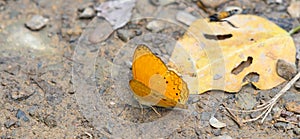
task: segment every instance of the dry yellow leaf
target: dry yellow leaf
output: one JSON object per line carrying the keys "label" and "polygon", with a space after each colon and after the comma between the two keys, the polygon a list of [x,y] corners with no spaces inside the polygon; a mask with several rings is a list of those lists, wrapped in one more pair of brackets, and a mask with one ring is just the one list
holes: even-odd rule
{"label": "dry yellow leaf", "polygon": [[198,92],[190,92],[200,94],[210,90],[223,90],[229,92],[236,92],[240,90],[242,86],[250,82],[245,77],[248,75],[258,75],[258,81],[252,82],[258,89],[270,89],[280,84],[285,80],[277,75],[276,70],[276,65],[278,58],[295,64],[295,48],[292,37],[284,30],[279,27],[275,24],[263,18],[252,15],[236,15],[226,19],[238,28],[235,28],[226,22],[210,22],[206,19],[201,19],[197,20],[191,25],[186,33],[178,42],[192,58],[196,71],[197,83],[189,84],[189,88],[197,88]]}

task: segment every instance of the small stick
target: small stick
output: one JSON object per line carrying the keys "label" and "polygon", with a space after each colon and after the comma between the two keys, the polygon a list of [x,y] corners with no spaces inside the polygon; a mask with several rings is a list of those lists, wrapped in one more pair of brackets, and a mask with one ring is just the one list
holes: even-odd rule
{"label": "small stick", "polygon": [[[261,123],[263,123],[268,114],[269,114],[274,106],[277,102],[279,98],[289,90],[292,86],[300,77],[300,72],[298,72],[294,77],[294,78],[287,83],[272,99],[261,105],[257,106],[260,109],[252,110],[237,110],[226,107],[223,103],[224,106],[231,115],[234,115],[228,110],[235,111],[248,113],[251,112],[255,112],[259,111],[264,110],[260,115],[256,117],[251,119],[243,120],[242,123],[250,122],[255,121],[262,117],[263,116]],[[234,117],[236,117],[235,115]]]}
{"label": "small stick", "polygon": [[221,104],[223,105],[230,115],[226,115],[228,116],[232,119],[237,123],[239,127],[241,127],[243,123],[241,123],[239,118],[234,114],[233,115],[233,111],[232,113],[228,107],[227,107],[225,103]]}

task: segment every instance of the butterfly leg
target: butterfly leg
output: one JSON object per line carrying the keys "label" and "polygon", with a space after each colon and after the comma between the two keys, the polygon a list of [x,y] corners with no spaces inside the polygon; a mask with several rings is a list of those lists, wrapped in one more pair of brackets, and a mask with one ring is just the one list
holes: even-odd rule
{"label": "butterfly leg", "polygon": [[143,106],[139,103],[138,103],[141,109],[141,115],[143,115],[144,114],[143,109],[144,111]]}
{"label": "butterfly leg", "polygon": [[160,117],[161,117],[161,115],[154,107],[150,106],[155,113]]}

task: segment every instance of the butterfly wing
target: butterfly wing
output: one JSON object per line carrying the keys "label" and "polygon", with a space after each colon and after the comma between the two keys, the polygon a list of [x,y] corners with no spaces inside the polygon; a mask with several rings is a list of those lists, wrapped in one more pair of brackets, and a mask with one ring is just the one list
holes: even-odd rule
{"label": "butterfly wing", "polygon": [[162,107],[175,107],[182,108],[186,109],[188,107],[184,104],[177,103],[177,101],[175,101],[154,90],[153,90],[146,86],[142,83],[134,79],[133,79],[129,82],[131,89],[135,92],[139,92],[135,94],[135,97],[139,102],[140,103],[144,105],[150,106],[154,105]]}
{"label": "butterfly wing", "polygon": [[134,93],[136,98],[138,99],[141,104],[148,105],[153,105],[165,107],[173,107],[177,105],[183,105],[178,107],[184,107],[185,104],[188,98],[188,91],[186,83],[173,71],[169,71],[165,64],[163,63],[161,59],[154,55],[148,47],[144,45],[139,45],[134,52],[132,70],[133,76],[133,80],[130,81],[130,86]]}

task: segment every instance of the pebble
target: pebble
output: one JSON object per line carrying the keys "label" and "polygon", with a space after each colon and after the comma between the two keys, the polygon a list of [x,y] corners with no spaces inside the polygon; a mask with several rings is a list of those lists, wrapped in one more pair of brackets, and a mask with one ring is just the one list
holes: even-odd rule
{"label": "pebble", "polygon": [[221,122],[213,116],[212,116],[209,121],[210,125],[216,128],[221,128],[226,127],[226,123]]}
{"label": "pebble", "polygon": [[288,91],[285,93],[286,94],[282,96],[282,98],[284,101],[285,102],[290,102],[295,101],[296,102],[300,102],[300,96],[299,98],[300,94],[298,92]]}
{"label": "pebble", "polygon": [[300,103],[295,102],[296,101],[291,102],[286,103],[286,105],[285,106],[288,111],[300,114]]}
{"label": "pebble", "polygon": [[223,136],[213,137],[210,139],[234,139],[230,136],[226,135],[221,135]]}
{"label": "pebble", "polygon": [[277,3],[280,4],[282,3],[282,0],[267,0],[267,2],[266,0],[267,4]]}
{"label": "pebble", "polygon": [[221,134],[221,129],[212,129],[211,133],[216,136],[220,136]]}
{"label": "pebble", "polygon": [[211,115],[209,112],[202,112],[201,115],[201,121],[208,121],[210,119]]}
{"label": "pebble", "polygon": [[32,106],[26,111],[28,112],[30,116],[35,116],[36,112],[36,111],[38,108],[38,106],[36,105]]}
{"label": "pebble", "polygon": [[178,20],[180,22],[184,23],[186,25],[191,25],[197,18],[189,13],[184,11],[181,11],[177,12],[176,16],[176,20]]}
{"label": "pebble", "polygon": [[135,35],[138,36],[142,35],[143,34],[142,30],[138,29],[136,30],[135,31]]}
{"label": "pebble", "polygon": [[44,123],[49,127],[52,128],[57,126],[57,121],[54,116],[50,116],[52,115],[48,116],[44,119]]}
{"label": "pebble", "polygon": [[220,5],[228,1],[226,0],[201,0],[201,1],[205,7],[216,8]]}
{"label": "pebble", "polygon": [[149,22],[146,27],[147,29],[153,31],[151,32],[155,32],[155,33],[160,31],[164,29],[165,27],[165,23],[162,21],[155,20],[150,22]]}
{"label": "pebble", "polygon": [[286,11],[286,6],[282,5],[280,5],[276,7],[276,11],[282,12]]}
{"label": "pebble", "polygon": [[23,111],[19,109],[18,108],[16,115],[16,116],[18,119],[22,119],[23,121],[28,122],[29,120],[24,111]]}
{"label": "pebble", "polygon": [[288,123],[286,129],[289,130],[295,128],[295,125],[290,123]]}
{"label": "pebble", "polygon": [[293,115],[294,113],[289,111],[283,110],[282,110],[280,114],[280,116],[286,118],[284,117],[289,117]]}
{"label": "pebble", "polygon": [[89,7],[85,8],[81,14],[79,16],[80,19],[89,19],[95,16],[95,12],[93,8]]}
{"label": "pebble", "polygon": [[[290,122],[294,122],[297,123],[298,121],[297,117],[295,116],[291,116],[293,117],[289,117],[285,118],[286,120]],[[299,121],[300,121],[300,120],[299,119]]]}
{"label": "pebble", "polygon": [[164,6],[175,2],[177,0],[150,0],[151,3],[156,6]]}
{"label": "pebble", "polygon": [[287,123],[283,122],[278,122],[274,124],[274,128],[275,127],[278,129],[282,129],[282,130],[286,129],[287,125]]}
{"label": "pebble", "polygon": [[296,89],[300,89],[300,81],[297,81],[294,85],[294,86]]}
{"label": "pebble", "polygon": [[250,115],[251,118],[255,118],[259,116],[261,113],[260,111],[254,111],[256,112],[252,112]]}
{"label": "pebble", "polygon": [[33,31],[37,31],[43,28],[44,27],[45,27],[49,20],[48,18],[44,18],[43,16],[39,15],[34,15],[30,20],[25,23],[25,26],[31,30]]}
{"label": "pebble", "polygon": [[135,36],[135,33],[132,31],[131,30],[119,29],[117,32],[118,36],[122,41],[127,42]]}
{"label": "pebble", "polygon": [[294,128],[293,130],[294,134],[299,135],[300,135],[300,128]]}
{"label": "pebble", "polygon": [[300,1],[292,0],[290,5],[287,9],[288,13],[293,17],[296,18],[300,17]]}
{"label": "pebble", "polygon": [[10,128],[12,126],[16,124],[16,121],[9,119],[11,120],[6,121],[4,124],[6,128]]}
{"label": "pebble", "polygon": [[6,8],[5,9],[6,2],[4,1],[0,1],[0,11],[4,11]]}
{"label": "pebble", "polygon": [[14,92],[10,92],[11,98],[14,100],[19,100],[17,101],[25,100],[34,94],[34,92],[28,93],[24,91],[12,91]]}
{"label": "pebble", "polygon": [[287,80],[289,80],[293,78],[296,74],[297,73],[297,69],[294,63],[291,63],[281,59],[280,58],[277,62],[277,72],[279,76]]}
{"label": "pebble", "polygon": [[240,93],[236,95],[237,99],[236,97],[237,101],[236,101],[238,106],[242,109],[250,110],[251,109],[254,107],[257,101],[256,100],[251,94],[247,93]]}

